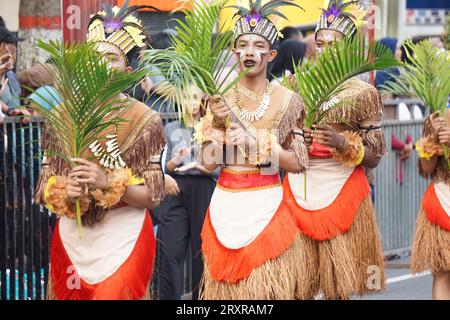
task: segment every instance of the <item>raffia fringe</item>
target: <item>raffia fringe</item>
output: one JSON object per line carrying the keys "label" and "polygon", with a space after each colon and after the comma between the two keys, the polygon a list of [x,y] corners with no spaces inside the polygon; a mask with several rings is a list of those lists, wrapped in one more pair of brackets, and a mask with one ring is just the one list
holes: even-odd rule
{"label": "raffia fringe", "polygon": [[147,190],[149,198],[153,201],[157,202],[162,200],[166,196],[165,190],[164,175],[159,167],[154,169],[145,171],[143,176]]}
{"label": "raffia fringe", "polygon": [[300,96],[295,93],[292,97],[290,104],[279,126],[279,140],[282,144],[283,149],[292,150],[298,163],[305,169],[309,169],[309,162],[308,149],[303,138],[299,136],[292,134],[292,131],[296,125],[300,128],[304,127],[303,126],[303,120],[305,116],[304,103]]}
{"label": "raffia fringe", "polygon": [[[351,294],[360,294],[371,293],[384,290],[385,286],[384,259],[380,237],[375,217],[375,211],[369,195],[361,204],[352,226],[349,231],[330,240],[318,242],[319,254],[319,287],[326,299],[349,299]],[[377,273],[378,277],[370,278]]]}
{"label": "raffia fringe", "polygon": [[[420,161],[418,166],[419,168],[419,173],[422,177],[433,180],[433,182],[443,182],[450,186],[450,171],[444,157],[440,155],[436,169],[434,173],[430,175],[423,171],[422,167],[420,165]],[[428,117],[425,121],[424,125],[423,134],[424,137],[437,144],[439,141],[431,140],[433,129],[431,123],[431,117]],[[447,113],[450,115],[450,112]]]}
{"label": "raffia fringe", "polygon": [[165,197],[164,176],[161,168],[161,164],[152,163],[150,162],[153,157],[160,155],[165,146],[166,142],[163,125],[160,118],[158,116],[155,120],[151,121],[145,128],[141,134],[137,137],[134,143],[125,153],[123,157],[124,160],[131,169],[134,175],[144,178],[146,187],[150,198],[153,201],[160,201]]}
{"label": "raffia fringe", "polygon": [[373,130],[363,134],[363,142],[371,151],[375,153],[375,155],[379,157],[383,156],[387,153],[384,132],[380,130]]}
{"label": "raffia fringe", "polygon": [[364,152],[363,146],[362,139],[358,133],[349,131],[345,131],[340,134],[345,138],[345,147],[339,151],[335,149],[332,150],[332,154],[333,158],[341,162],[345,167],[350,168],[354,167],[360,164],[362,159],[360,154]]}
{"label": "raffia fringe", "polygon": [[345,106],[340,106],[330,110],[327,114],[325,122],[328,123],[343,123],[358,124],[360,120],[382,115],[383,113],[383,105],[378,91],[372,86],[357,79],[351,79],[346,83],[347,89],[338,94],[338,99],[341,101],[346,101]]}
{"label": "raffia fringe", "polygon": [[108,172],[108,189],[105,191],[97,189],[97,190],[90,192],[90,193],[95,200],[97,200],[97,205],[105,209],[112,207],[118,203],[119,203],[127,187],[131,172],[126,168],[121,169],[116,169]]}
{"label": "raffia fringe", "polygon": [[294,127],[298,124],[300,125],[299,128],[303,128],[303,120],[305,116],[304,104],[302,98],[297,94],[293,94],[289,105],[278,127],[279,135],[279,141],[284,142],[285,140],[292,131]]}
{"label": "raffia fringe", "polygon": [[435,273],[447,272],[450,271],[450,232],[443,229],[439,226],[431,223],[426,216],[425,212],[421,210],[418,216],[416,224],[416,229],[412,248],[411,263],[411,270],[415,273],[421,272],[427,270],[431,270]]}
{"label": "raffia fringe", "polygon": [[315,281],[317,266],[317,261],[314,257],[313,241],[303,236],[298,236],[294,241],[291,247],[280,256],[267,262],[253,270],[251,274],[247,277],[234,284],[226,282],[220,282],[213,280],[210,274],[208,266],[206,263],[204,272],[200,287],[201,289],[200,295],[201,299],[210,300],[282,300],[305,299],[312,299],[316,291],[312,286]]}

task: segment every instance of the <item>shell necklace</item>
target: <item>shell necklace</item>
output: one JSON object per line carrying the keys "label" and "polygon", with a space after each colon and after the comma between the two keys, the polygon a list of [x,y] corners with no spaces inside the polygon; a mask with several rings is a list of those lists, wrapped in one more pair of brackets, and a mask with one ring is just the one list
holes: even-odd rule
{"label": "shell necklace", "polygon": [[107,149],[105,150],[98,140],[95,140],[89,147],[94,156],[98,159],[100,163],[103,167],[111,169],[118,169],[126,167],[126,163],[123,160],[121,156],[121,151],[118,144],[117,137],[117,133],[105,135],[108,140],[106,142]]}
{"label": "shell necklace", "polygon": [[[115,133],[106,135],[106,150],[104,148],[97,139],[93,143],[88,146],[94,156],[99,162],[102,167],[109,169],[118,169],[126,167],[126,164],[122,158],[120,149],[117,138],[117,125],[116,128]],[[121,110],[121,112],[114,113],[113,117],[119,116],[125,111]]]}
{"label": "shell necklace", "polygon": [[255,111],[251,112],[247,110],[245,110],[242,106],[241,100],[239,96],[239,91],[237,87],[237,84],[234,88],[235,90],[236,102],[240,110],[240,116],[245,119],[251,122],[257,121],[261,119],[264,115],[268,108],[270,104],[270,86],[268,81],[266,81],[266,85],[265,89],[264,94],[258,103],[258,107]]}

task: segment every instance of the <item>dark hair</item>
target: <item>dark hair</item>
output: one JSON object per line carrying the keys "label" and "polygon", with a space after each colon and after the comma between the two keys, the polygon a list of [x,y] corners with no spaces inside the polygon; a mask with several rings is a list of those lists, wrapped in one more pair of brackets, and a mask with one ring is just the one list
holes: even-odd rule
{"label": "dark hair", "polygon": [[170,47],[171,45],[170,39],[170,35],[168,33],[164,32],[160,32],[158,33],[152,37],[151,46],[152,48],[157,49],[166,49]]}
{"label": "dark hair", "polygon": [[0,27],[6,27],[5,21],[4,20],[2,16],[0,16]]}
{"label": "dark hair", "polygon": [[274,78],[282,77],[287,69],[294,75],[294,64],[297,65],[302,61],[305,55],[306,51],[306,44],[302,42],[295,40],[289,39],[284,41],[280,44],[277,57],[274,60],[271,67],[269,77],[271,81]]}
{"label": "dark hair", "polygon": [[128,62],[128,66],[130,66],[134,68],[132,64],[133,61],[135,60],[139,61],[139,54],[140,48],[136,47],[135,47],[129,51],[126,55]]}
{"label": "dark hair", "polygon": [[283,28],[281,31],[281,33],[283,36],[280,40],[281,43],[285,41],[290,39],[293,35],[300,34],[302,33],[297,29],[293,27],[288,27],[290,26]]}

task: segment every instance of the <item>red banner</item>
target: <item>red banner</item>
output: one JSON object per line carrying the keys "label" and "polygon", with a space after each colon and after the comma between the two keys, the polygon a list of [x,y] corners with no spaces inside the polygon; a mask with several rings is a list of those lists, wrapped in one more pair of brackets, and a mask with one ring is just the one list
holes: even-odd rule
{"label": "red banner", "polygon": [[[159,10],[162,11],[169,12],[179,8],[183,5],[182,4],[179,0],[130,0],[129,3],[130,6],[135,5],[148,5],[153,6]],[[185,5],[182,6],[187,9],[191,9],[192,7],[192,1],[188,1]],[[117,2],[120,7],[124,4],[125,0],[118,0]],[[148,9],[146,10],[150,11],[152,10]],[[145,9],[142,10],[145,11]]]}

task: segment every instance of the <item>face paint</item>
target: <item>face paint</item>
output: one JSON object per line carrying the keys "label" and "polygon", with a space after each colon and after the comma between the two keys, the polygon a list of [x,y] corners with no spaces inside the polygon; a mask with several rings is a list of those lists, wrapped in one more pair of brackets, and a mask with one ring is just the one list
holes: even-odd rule
{"label": "face paint", "polygon": [[323,36],[325,41],[328,42],[332,42],[334,39],[334,35],[330,33],[330,34],[325,33]]}
{"label": "face paint", "polygon": [[343,35],[335,31],[331,30],[320,30],[316,35],[316,50],[318,54],[322,53],[325,49],[327,46],[331,46],[335,41],[339,41],[343,39]]}
{"label": "face paint", "polygon": [[266,56],[270,53],[267,51],[265,52],[259,52],[260,58],[261,59],[260,62],[260,66],[261,66],[264,60],[265,56]]}
{"label": "face paint", "polygon": [[120,71],[125,71],[126,65],[126,59],[121,50],[110,44],[103,42],[99,42],[96,49],[98,53],[102,56],[102,60],[107,64],[108,68],[113,69],[122,70]]}
{"label": "face paint", "polygon": [[246,59],[254,61],[257,66],[261,67],[265,57],[270,53],[270,48],[268,44],[267,40],[260,36],[255,34],[247,34],[249,35],[244,35],[239,38],[237,43],[237,47],[235,51],[239,58],[241,62],[245,61]]}

